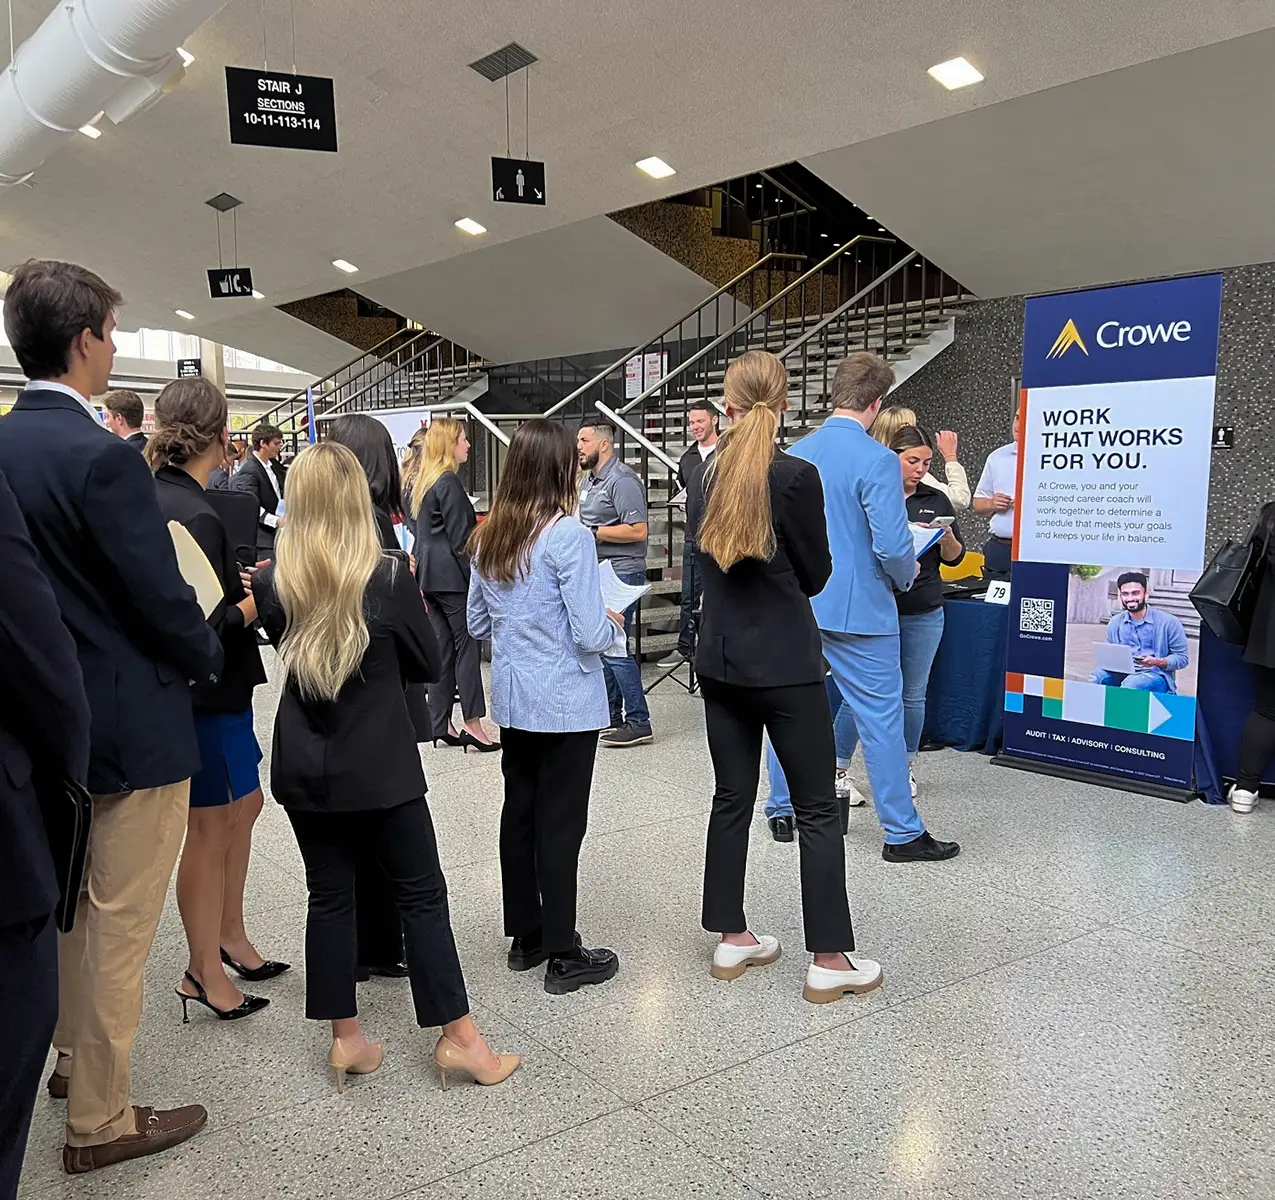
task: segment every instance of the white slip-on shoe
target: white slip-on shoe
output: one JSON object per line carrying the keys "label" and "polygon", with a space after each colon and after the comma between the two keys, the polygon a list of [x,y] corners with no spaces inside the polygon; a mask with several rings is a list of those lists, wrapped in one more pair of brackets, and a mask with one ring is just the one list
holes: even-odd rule
{"label": "white slip-on shoe", "polygon": [[919,789],[913,772],[909,768],[909,779],[910,791],[912,799],[917,798]]}
{"label": "white slip-on shoe", "polygon": [[845,994],[862,994],[873,991],[883,983],[883,970],[879,963],[854,955],[847,956],[853,965],[852,970],[836,970],[817,966],[812,963],[808,969],[803,995],[809,1003],[828,1003],[842,999]]}
{"label": "white slip-on shoe", "polygon": [[756,935],[758,944],[750,946],[737,946],[721,942],[715,947],[710,973],[713,978],[726,981],[738,979],[750,967],[771,964],[779,958],[781,953],[780,943],[775,937],[767,935]]}
{"label": "white slip-on shoe", "polygon": [[1228,804],[1234,812],[1244,814],[1251,813],[1255,807],[1259,798],[1257,793],[1239,789],[1238,786],[1233,786],[1227,797]]}

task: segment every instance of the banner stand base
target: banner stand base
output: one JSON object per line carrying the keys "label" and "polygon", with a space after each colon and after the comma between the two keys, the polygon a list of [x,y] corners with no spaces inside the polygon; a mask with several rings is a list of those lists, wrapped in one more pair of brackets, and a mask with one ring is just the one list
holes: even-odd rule
{"label": "banner stand base", "polygon": [[1128,791],[1179,803],[1187,803],[1197,798],[1198,793],[1193,790],[1131,779],[1059,764],[1039,761],[1003,751],[992,757],[991,762],[995,765],[1104,787],[1115,790]]}

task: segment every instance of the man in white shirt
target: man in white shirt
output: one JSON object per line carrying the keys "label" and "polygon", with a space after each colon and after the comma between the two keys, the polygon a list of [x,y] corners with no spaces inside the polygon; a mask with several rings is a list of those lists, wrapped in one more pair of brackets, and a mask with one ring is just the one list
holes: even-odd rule
{"label": "man in white shirt", "polygon": [[[682,585],[678,643],[675,649],[658,662],[662,668],[676,667],[693,656],[695,611],[700,595],[700,582],[696,568],[693,533],[688,527],[685,534],[682,567]],[[677,472],[677,482],[680,491],[685,492],[693,474],[715,451],[718,441],[718,412],[711,403],[700,401],[691,404],[688,410],[688,428],[693,440],[681,457]]]}
{"label": "man in white shirt", "polygon": [[988,456],[973,498],[974,512],[989,517],[990,538],[984,545],[984,577],[990,579],[1008,579],[1010,574],[1015,498],[1017,492],[1019,416],[1016,411],[1012,425],[1013,441],[996,449]]}
{"label": "man in white shirt", "polygon": [[230,486],[234,489],[246,491],[256,496],[258,504],[257,552],[260,560],[273,558],[275,535],[279,522],[278,509],[283,493],[283,472],[277,461],[283,445],[282,433],[276,427],[262,423],[255,428],[252,435],[252,453],[247,455],[243,466],[234,476]]}

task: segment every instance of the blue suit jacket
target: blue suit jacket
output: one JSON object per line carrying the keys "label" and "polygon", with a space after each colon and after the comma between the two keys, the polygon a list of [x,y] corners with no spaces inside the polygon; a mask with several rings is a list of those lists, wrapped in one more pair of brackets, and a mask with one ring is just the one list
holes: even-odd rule
{"label": "blue suit jacket", "polygon": [[0,421],[0,468],[16,498],[67,628],[74,638],[92,720],[87,786],[96,795],[165,786],[190,777],[200,766],[192,716],[190,680],[214,681],[223,659],[219,638],[205,621],[192,588],[183,581],[147,464],[134,448],[104,429],[71,397],[54,389],[22,391],[11,413]]}
{"label": "blue suit jacket", "polygon": [[815,432],[798,442],[788,453],[813,463],[821,476],[833,570],[827,585],[811,602],[820,630],[872,635],[889,635],[898,633],[898,612],[893,590],[908,591],[916,574],[912,535],[909,530],[898,456],[873,439],[856,419],[833,415]]}

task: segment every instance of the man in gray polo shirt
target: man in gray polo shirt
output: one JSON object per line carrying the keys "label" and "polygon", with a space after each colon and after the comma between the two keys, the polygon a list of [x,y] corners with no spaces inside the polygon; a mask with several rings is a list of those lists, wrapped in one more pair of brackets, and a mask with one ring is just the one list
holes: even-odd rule
{"label": "man in gray polo shirt", "polygon": [[[615,429],[600,417],[581,426],[577,437],[581,470],[587,472],[581,488],[580,521],[592,530],[596,541],[599,561],[610,561],[618,577],[626,583],[645,583],[648,536],[647,506],[643,483],[634,470],[614,456]],[[643,690],[640,668],[634,657],[602,657],[609,702],[611,728],[603,733],[601,743],[613,747],[625,747],[654,741],[649,712]],[[626,635],[636,612],[636,603],[623,613]]]}

